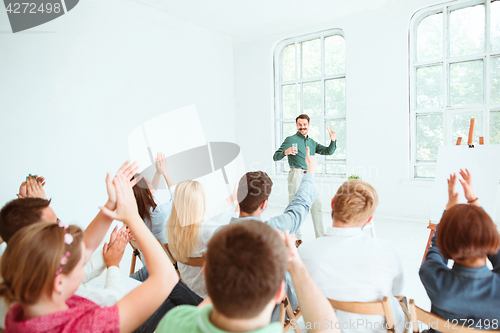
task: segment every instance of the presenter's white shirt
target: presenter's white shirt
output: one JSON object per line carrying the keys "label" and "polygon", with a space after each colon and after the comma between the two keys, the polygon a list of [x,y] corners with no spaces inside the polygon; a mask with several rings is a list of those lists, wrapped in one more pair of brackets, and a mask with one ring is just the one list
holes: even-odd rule
{"label": "presenter's white shirt", "polygon": [[[403,285],[403,272],[401,262],[396,252],[384,241],[370,236],[363,232],[361,228],[331,228],[326,229],[324,236],[303,244],[299,247],[299,253],[313,279],[327,298],[339,301],[358,302],[368,302],[382,300],[385,295],[389,298],[397,333],[402,333],[404,329],[404,313],[395,297],[401,293]],[[384,318],[380,316],[352,314],[336,310],[339,323],[343,333],[377,333],[386,332]]]}

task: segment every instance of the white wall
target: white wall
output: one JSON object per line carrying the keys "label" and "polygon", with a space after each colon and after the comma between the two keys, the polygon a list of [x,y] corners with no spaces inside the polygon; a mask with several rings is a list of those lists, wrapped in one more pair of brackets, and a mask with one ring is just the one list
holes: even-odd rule
{"label": "white wall", "polygon": [[2,160],[0,171],[4,175],[0,189],[0,201],[1,205],[15,197],[20,183],[29,173],[43,175],[47,178],[46,190],[59,217],[71,222],[86,225],[106,201],[106,193],[104,179],[107,171],[114,172],[128,157],[127,139],[130,131],[143,122],[162,113],[191,104],[197,105],[206,139],[210,141],[235,141],[233,85],[233,51],[231,37],[180,19],[157,8],[132,0],[83,0],[69,13],[53,21],[25,32],[12,34],[5,11],[0,11],[0,106],[2,117],[2,129],[0,133]]}
{"label": "white wall", "polygon": [[[380,203],[376,213],[380,216],[396,217],[400,220],[427,222],[430,214],[430,197],[433,182],[409,182],[409,99],[408,42],[409,23],[413,13],[422,8],[439,3],[438,1],[413,1],[399,6],[388,6],[383,10],[369,12],[340,21],[335,21],[303,29],[236,41],[234,49],[235,96],[237,141],[242,147],[247,167],[251,170],[264,170],[270,174],[274,172],[273,154],[276,148],[274,134],[273,52],[277,43],[287,38],[338,27],[344,31],[346,43],[346,81],[348,174],[357,173],[377,189]],[[343,180],[317,180],[324,209],[329,210],[330,201]],[[274,186],[270,203],[287,204],[286,177],[273,175]]]}

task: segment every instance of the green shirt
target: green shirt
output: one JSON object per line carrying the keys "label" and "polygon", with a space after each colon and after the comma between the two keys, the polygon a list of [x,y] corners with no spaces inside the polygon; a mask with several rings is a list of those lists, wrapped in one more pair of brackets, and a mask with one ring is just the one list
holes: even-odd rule
{"label": "green shirt", "polygon": [[[210,315],[214,305],[210,305],[200,308],[190,305],[180,305],[171,310],[165,315],[156,328],[156,333],[164,333],[168,332],[179,333],[228,333],[217,328],[210,322]],[[278,322],[274,322],[262,328],[248,333],[283,333],[283,326]]]}
{"label": "green shirt", "polygon": [[303,136],[298,130],[297,133],[293,135],[286,138],[278,150],[274,153],[273,158],[274,161],[278,161],[285,158],[284,151],[292,146],[292,143],[297,143],[298,152],[296,155],[288,154],[288,161],[290,168],[297,168],[307,170],[307,166],[305,162],[306,152],[306,145],[310,148],[311,155],[319,154],[324,155],[331,155],[335,152],[336,148],[336,141],[331,141],[329,146],[327,147],[320,144],[308,136],[308,137]]}

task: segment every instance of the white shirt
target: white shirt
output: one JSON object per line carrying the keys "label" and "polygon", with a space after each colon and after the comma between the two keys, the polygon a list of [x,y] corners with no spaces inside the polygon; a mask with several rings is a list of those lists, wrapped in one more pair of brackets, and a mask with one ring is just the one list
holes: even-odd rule
{"label": "white shirt", "polygon": [[[398,302],[395,298],[403,289],[403,271],[400,259],[395,251],[386,243],[379,239],[373,238],[362,232],[361,228],[357,227],[349,228],[337,228],[329,227],[323,236],[309,243],[305,243],[298,249],[300,255],[313,279],[327,298],[339,301],[362,302],[368,302],[382,300],[384,296],[388,296],[391,303],[391,308],[397,331],[399,333],[404,331],[404,314]],[[343,333],[377,333],[386,332],[383,316],[361,315],[336,311]]]}

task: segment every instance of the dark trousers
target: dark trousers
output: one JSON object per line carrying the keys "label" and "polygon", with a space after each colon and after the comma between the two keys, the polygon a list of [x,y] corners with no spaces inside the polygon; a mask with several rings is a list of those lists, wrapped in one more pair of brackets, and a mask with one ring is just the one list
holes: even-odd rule
{"label": "dark trousers", "polygon": [[[203,299],[191,290],[180,280],[173,289],[169,296],[157,310],[138,328],[133,333],[150,333],[154,332],[159,322],[169,310],[179,305],[187,304],[197,306]],[[144,267],[130,276],[131,277],[142,282],[148,278],[149,274],[146,267]]]}

